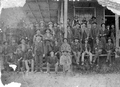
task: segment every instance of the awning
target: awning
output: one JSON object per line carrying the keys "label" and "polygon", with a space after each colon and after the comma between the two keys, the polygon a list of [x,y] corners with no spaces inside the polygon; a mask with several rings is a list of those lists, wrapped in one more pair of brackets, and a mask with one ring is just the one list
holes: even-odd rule
{"label": "awning", "polygon": [[19,7],[23,7],[26,2],[26,0],[1,0],[0,5],[1,3],[0,10],[0,15],[2,10],[4,8],[8,8]]}
{"label": "awning", "polygon": [[120,15],[120,0],[97,0],[99,4],[100,4],[104,7],[106,7],[114,13],[118,15]]}

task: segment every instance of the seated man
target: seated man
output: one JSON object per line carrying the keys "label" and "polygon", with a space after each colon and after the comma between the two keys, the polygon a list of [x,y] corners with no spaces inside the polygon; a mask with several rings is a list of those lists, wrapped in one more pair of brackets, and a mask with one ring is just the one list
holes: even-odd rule
{"label": "seated man", "polygon": [[107,58],[106,62],[110,61],[110,65],[111,63],[111,55],[115,49],[113,43],[112,43],[110,38],[109,37],[108,42],[106,45],[107,57]]}
{"label": "seated man", "polygon": [[17,50],[16,51],[16,60],[17,68],[17,72],[20,72],[21,68],[22,66],[23,68],[23,54],[20,47],[18,46]]}
{"label": "seated man", "polygon": [[78,65],[80,61],[79,60],[81,55],[82,49],[82,44],[78,42],[80,41],[76,38],[75,37],[75,41],[72,45],[72,49],[76,60],[76,62]]}
{"label": "seated man", "polygon": [[28,73],[30,69],[29,64],[31,65],[31,70],[33,73],[34,69],[34,61],[33,57],[32,48],[29,48],[25,55],[25,66],[27,70]]}
{"label": "seated man", "polygon": [[83,53],[82,54],[82,58],[81,62],[82,60],[82,65],[84,65],[84,60],[85,54],[88,54],[90,57],[90,64],[92,64],[92,55],[90,45],[89,46],[88,41],[89,40],[85,39],[85,44],[83,44],[82,49]]}
{"label": "seated man", "polygon": [[55,73],[57,73],[58,69],[58,58],[55,56],[53,51],[51,51],[50,54],[50,56],[48,56],[47,61],[47,71],[49,74],[50,70],[50,66],[55,66]]}
{"label": "seated man", "polygon": [[94,58],[93,63],[95,63],[97,58],[99,58],[99,56],[102,52],[103,47],[101,41],[100,42],[98,36],[96,39],[96,44],[94,46],[95,55]]}
{"label": "seated man", "polygon": [[61,47],[61,52],[66,52],[71,53],[71,47],[68,43],[66,38],[64,38],[64,41]]}

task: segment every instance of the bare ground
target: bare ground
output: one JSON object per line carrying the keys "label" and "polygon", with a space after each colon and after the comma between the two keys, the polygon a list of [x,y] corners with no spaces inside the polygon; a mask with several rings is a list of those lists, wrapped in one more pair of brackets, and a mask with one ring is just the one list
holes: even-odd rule
{"label": "bare ground", "polygon": [[62,73],[61,72],[57,74],[53,73],[50,74],[37,72],[38,73],[32,73],[26,74],[20,73],[18,74],[13,72],[5,73],[2,74],[2,80],[4,84],[5,84],[9,83],[13,81],[22,83],[22,86],[20,87],[120,87],[120,60],[119,57],[111,67],[106,65],[107,64],[101,64],[103,65],[99,67],[91,70],[84,70],[80,69],[77,71],[72,72],[67,74],[68,75],[65,75]]}

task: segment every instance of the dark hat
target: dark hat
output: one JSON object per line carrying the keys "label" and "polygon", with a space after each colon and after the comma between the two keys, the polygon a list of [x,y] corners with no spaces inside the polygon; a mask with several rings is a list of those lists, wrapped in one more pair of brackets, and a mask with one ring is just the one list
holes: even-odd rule
{"label": "dark hat", "polygon": [[48,30],[51,32],[51,29],[46,29],[45,28],[45,32]]}
{"label": "dark hat", "polygon": [[3,44],[8,43],[8,41],[4,41]]}

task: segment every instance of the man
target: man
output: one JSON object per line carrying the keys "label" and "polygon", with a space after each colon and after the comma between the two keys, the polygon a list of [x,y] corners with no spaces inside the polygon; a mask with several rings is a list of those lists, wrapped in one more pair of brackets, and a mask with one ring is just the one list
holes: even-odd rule
{"label": "man", "polygon": [[83,44],[86,38],[89,39],[90,35],[90,30],[88,29],[86,24],[84,22],[81,26],[82,33],[81,37],[82,35],[82,42]]}
{"label": "man", "polygon": [[76,17],[78,16],[74,17],[74,19],[72,23],[72,27],[77,26],[75,25],[79,23],[78,17]]}
{"label": "man", "polygon": [[96,42],[96,37],[98,37],[99,31],[97,27],[97,23],[95,22],[93,23],[92,24],[91,31],[92,43],[92,50],[95,48],[93,48]]}
{"label": "man", "polygon": [[79,64],[79,60],[81,55],[82,49],[82,43],[80,41],[80,44],[78,38],[75,38],[75,41],[72,45],[72,49],[76,59],[76,63]]}
{"label": "man", "polygon": [[45,26],[44,21],[40,21],[40,30],[41,34],[44,34]]}
{"label": "man", "polygon": [[[94,58],[93,63],[95,63],[97,59],[100,60],[98,59],[99,57],[99,56],[102,52],[103,47],[101,41],[100,42],[98,36],[96,39],[96,44],[94,46],[95,55]],[[99,62],[100,61],[98,61],[98,62]],[[98,63],[97,62],[97,64],[98,64]]]}
{"label": "man", "polygon": [[111,37],[110,39],[109,37],[108,42],[106,46],[107,56],[106,62],[110,61],[110,65],[111,63],[111,55],[114,51],[115,49],[113,43],[111,41]]}
{"label": "man", "polygon": [[66,38],[64,38],[64,41],[62,45],[61,46],[61,52],[66,52],[71,53],[71,47],[68,43]]}
{"label": "man", "polygon": [[40,31],[41,30],[37,30],[36,33],[33,38],[33,42],[34,44],[36,40],[36,36],[40,35],[41,37],[42,35]]}
{"label": "man", "polygon": [[28,73],[30,70],[29,63],[31,67],[31,72],[35,71],[34,70],[34,60],[33,55],[32,48],[28,48],[28,50],[25,55],[25,66],[27,70]]}
{"label": "man", "polygon": [[84,60],[85,54],[88,54],[90,57],[90,64],[92,64],[92,55],[90,45],[88,43],[88,39],[86,39],[85,41],[85,45],[84,43],[82,47],[83,54],[82,52],[82,57],[81,62],[82,60],[82,65],[84,65]]}
{"label": "man", "polygon": [[114,43],[116,43],[115,39],[116,35],[116,31],[114,30],[116,30],[114,24],[112,24],[111,27],[111,36],[114,46],[117,45]]}
{"label": "man", "polygon": [[76,24],[76,26],[74,26],[73,31],[74,37],[77,37],[80,41],[82,39],[81,36],[82,38],[82,33],[80,28],[80,24]]}
{"label": "man", "polygon": [[47,71],[49,74],[50,70],[50,66],[55,66],[55,73],[59,72],[58,71],[58,59],[55,55],[53,51],[51,51],[50,54],[50,56],[48,56],[47,61]]}
{"label": "man", "polygon": [[12,64],[13,62],[14,64],[16,60],[15,56],[15,53],[17,49],[18,46],[15,40],[13,39],[12,38],[12,43],[10,44],[8,48],[9,48],[9,52]]}
{"label": "man", "polygon": [[36,71],[38,71],[42,72],[43,58],[45,56],[44,49],[44,44],[42,40],[42,36],[38,35],[35,43],[35,50],[34,48],[35,52],[35,56],[36,60],[35,58],[36,66]]}
{"label": "man", "polygon": [[46,32],[43,37],[44,43],[44,48],[45,54],[49,54],[47,53],[53,50],[53,35],[51,34],[51,30],[50,29],[46,29]]}
{"label": "man", "polygon": [[68,43],[71,44],[71,43],[73,39],[73,33],[70,26],[68,26],[67,29],[68,34],[67,32]]}
{"label": "man", "polygon": [[55,36],[57,40],[59,46],[61,46],[63,42],[64,34],[63,24],[59,24],[58,27],[57,32],[56,30],[56,35]]}
{"label": "man", "polygon": [[7,62],[8,62],[9,56],[8,43],[9,42],[5,41],[3,46],[2,53],[3,57],[3,61],[4,69],[7,71],[9,71],[9,66]]}
{"label": "man", "polygon": [[102,30],[101,28],[99,31],[99,36],[101,40],[103,47],[104,48],[105,48],[106,40],[107,33],[105,28],[105,24],[103,22],[101,25]]}
{"label": "man", "polygon": [[22,60],[22,69],[24,73],[25,70],[25,53],[26,53],[28,49],[28,44],[27,46],[26,41],[23,37],[21,40],[21,44],[19,46],[22,53],[22,57],[23,56],[21,60]]}
{"label": "man", "polygon": [[55,32],[53,27],[53,23],[51,22],[49,22],[48,25],[48,29],[52,30],[51,31],[51,33],[54,37],[55,36]]}

